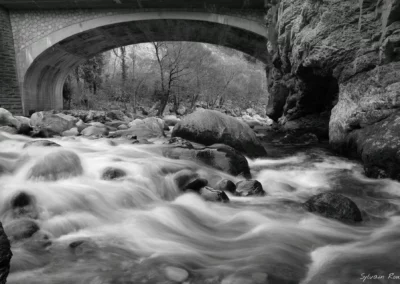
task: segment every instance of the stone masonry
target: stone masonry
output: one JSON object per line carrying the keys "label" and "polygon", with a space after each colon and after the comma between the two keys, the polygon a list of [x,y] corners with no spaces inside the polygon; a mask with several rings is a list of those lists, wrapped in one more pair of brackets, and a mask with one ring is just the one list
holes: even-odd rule
{"label": "stone masonry", "polygon": [[14,114],[22,114],[22,106],[20,92],[18,85],[16,64],[12,30],[8,11],[0,6],[0,106],[9,110]]}

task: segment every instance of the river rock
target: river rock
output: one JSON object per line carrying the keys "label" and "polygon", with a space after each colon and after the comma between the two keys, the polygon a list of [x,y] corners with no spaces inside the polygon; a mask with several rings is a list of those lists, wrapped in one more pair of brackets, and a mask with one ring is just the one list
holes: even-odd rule
{"label": "river rock", "polygon": [[174,137],[163,143],[169,145],[176,147],[186,148],[189,149],[193,149],[194,147],[192,143],[186,140],[179,137]]}
{"label": "river rock", "polygon": [[88,136],[99,137],[106,137],[109,133],[108,129],[103,125],[104,126],[94,126],[92,125],[82,130],[81,135],[83,136],[90,137]]}
{"label": "river rock", "polygon": [[121,169],[109,167],[105,169],[102,174],[102,179],[105,180],[111,180],[120,179],[126,176],[126,172]]}
{"label": "river rock", "polygon": [[266,152],[264,148],[261,144],[256,135],[247,124],[236,119],[223,114],[217,111],[209,110],[198,110],[193,113],[186,116],[175,126],[172,133],[172,137],[179,137],[205,145],[210,145],[220,143],[228,145],[250,157],[256,157],[265,156]]}
{"label": "river rock", "polygon": [[18,241],[29,238],[39,230],[39,228],[38,224],[34,221],[30,219],[18,219],[10,222],[4,226],[4,230],[7,235],[12,243],[13,242]]}
{"label": "river rock", "polygon": [[201,188],[199,192],[201,197],[205,200],[207,201],[216,202],[229,202],[229,199],[227,195],[223,191],[211,188],[211,187],[206,186],[206,187]]}
{"label": "river rock", "polygon": [[0,224],[0,284],[5,284],[6,282],[7,277],[9,273],[11,257],[12,257],[12,253],[10,247],[10,243],[1,223]]}
{"label": "river rock", "polygon": [[122,111],[118,110],[111,110],[106,113],[106,117],[110,119],[111,120],[113,120],[124,121],[126,117],[124,113]]}
{"label": "river rock", "polygon": [[7,110],[3,108],[0,108],[0,126],[9,126],[17,129],[19,128],[21,123],[12,115],[12,113]]}
{"label": "river rock", "polygon": [[30,123],[30,118],[22,116],[15,116],[16,119],[20,122],[20,126],[17,128],[18,132],[18,134],[26,135],[30,135],[31,131],[33,130]]}
{"label": "river rock", "polygon": [[52,141],[48,140],[32,140],[34,141],[30,141],[24,144],[23,148],[34,147],[61,147],[60,145]]}
{"label": "river rock", "polygon": [[64,131],[61,135],[65,137],[67,137],[78,136],[79,134],[78,128],[76,127],[72,128],[70,130]]}
{"label": "river rock", "polygon": [[190,170],[184,169],[185,170],[178,171],[178,172],[174,174],[173,179],[178,188],[182,191],[186,191],[188,188],[187,186],[196,180],[199,179],[199,175],[195,172]]}
{"label": "river rock", "polygon": [[222,179],[224,180],[219,181],[216,186],[216,189],[226,192],[231,192],[229,193],[235,194],[236,192],[236,185],[232,181],[227,179]]}
{"label": "river rock", "polygon": [[52,112],[37,112],[32,115],[30,121],[31,121],[31,125],[36,132],[43,131],[47,132],[51,135],[59,135],[63,132],[72,128],[73,128],[78,121],[78,119],[72,116],[61,113],[56,114]]}
{"label": "river rock", "polygon": [[356,204],[352,200],[341,194],[329,192],[325,192],[312,197],[306,202],[304,203],[304,207],[310,212],[317,213],[327,218],[335,219],[340,221],[347,222],[362,222],[362,216],[360,211]]}
{"label": "river rock", "polygon": [[79,134],[80,133],[86,128],[90,126],[90,124],[85,123],[81,120],[79,120],[76,124],[76,126],[78,130]]}
{"label": "river rock", "polygon": [[112,120],[114,121],[106,122],[105,125],[113,128],[120,128],[118,127],[125,124],[125,122],[124,121],[116,120]]}
{"label": "river rock", "polygon": [[266,194],[261,183],[259,181],[255,180],[247,180],[243,181],[239,181],[236,185],[236,194],[239,196],[263,196]]}
{"label": "river rock", "polygon": [[73,152],[65,150],[60,151],[52,152],[39,159],[31,168],[28,173],[28,178],[31,179],[57,180],[62,179],[78,176],[83,174],[83,170],[79,156]]}
{"label": "river rock", "polygon": [[214,168],[236,176],[241,175],[247,178],[251,176],[249,166],[246,158],[242,154],[230,147],[225,145],[218,144],[202,149],[191,149],[176,147],[167,147],[163,149],[163,156],[174,159],[179,159],[195,161],[210,166]]}
{"label": "river rock", "polygon": [[136,119],[127,125],[131,128],[124,130],[119,130],[112,133],[110,135],[111,138],[124,137],[132,137],[136,136],[138,140],[139,139],[149,139],[154,138],[165,137],[164,128],[164,123],[161,119],[154,117],[149,117],[151,118],[146,118],[142,120]]}
{"label": "river rock", "polygon": [[13,217],[16,219],[20,218],[24,218],[37,219],[39,215],[35,197],[25,192],[19,192],[12,198],[10,203]]}

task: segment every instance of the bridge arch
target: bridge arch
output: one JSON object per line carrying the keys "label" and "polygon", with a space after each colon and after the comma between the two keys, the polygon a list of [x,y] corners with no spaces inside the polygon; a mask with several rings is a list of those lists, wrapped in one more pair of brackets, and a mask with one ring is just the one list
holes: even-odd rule
{"label": "bridge arch", "polygon": [[18,71],[22,92],[23,109],[25,114],[34,111],[54,109],[61,109],[63,105],[62,90],[65,79],[72,69],[92,56],[116,47],[153,41],[188,41],[209,43],[233,48],[248,54],[262,61],[267,62],[267,31],[263,25],[254,21],[236,16],[199,12],[164,12],[145,12],[106,16],[74,24],[51,33],[19,51],[19,58]]}

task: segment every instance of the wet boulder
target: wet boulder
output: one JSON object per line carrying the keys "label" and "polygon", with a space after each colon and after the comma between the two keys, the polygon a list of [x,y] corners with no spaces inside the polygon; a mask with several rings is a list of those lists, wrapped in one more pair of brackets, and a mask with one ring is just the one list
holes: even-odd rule
{"label": "wet boulder", "polygon": [[306,202],[304,204],[304,208],[310,212],[319,214],[327,218],[335,219],[344,222],[362,222],[362,216],[360,211],[357,205],[349,198],[341,194],[329,192],[325,192],[312,197]]}
{"label": "wet boulder", "polygon": [[81,120],[79,120],[76,124],[76,126],[78,130],[79,134],[80,133],[86,128],[90,126],[90,124],[85,123]]}
{"label": "wet boulder", "polygon": [[201,188],[199,192],[200,195],[204,200],[214,202],[229,202],[229,199],[227,195],[223,191],[211,188],[211,187],[206,186],[206,187]]}
{"label": "wet boulder", "polygon": [[12,115],[12,113],[7,110],[3,108],[0,108],[0,126],[9,126],[14,128],[17,129],[19,128],[21,123]]}
{"label": "wet boulder", "polygon": [[266,193],[263,188],[262,184],[259,181],[255,180],[247,180],[243,181],[239,181],[236,185],[236,194],[239,196],[262,196],[266,195]]}
{"label": "wet boulder", "polygon": [[56,143],[49,140],[33,140],[35,141],[30,141],[24,144],[23,148],[34,147],[61,147],[60,145]]}
{"label": "wet boulder", "polygon": [[184,192],[190,189],[197,191],[202,187],[206,186],[208,183],[208,181],[200,178],[198,174],[195,172],[190,170],[184,169],[174,174],[173,179],[175,183],[180,190]]}
{"label": "wet boulder", "polygon": [[15,219],[22,218],[26,218],[37,219],[39,215],[35,197],[23,191],[18,193],[11,199],[11,206],[12,214]]}
{"label": "wet boulder", "polygon": [[242,154],[230,147],[225,145],[214,145],[201,149],[190,149],[178,147],[166,147],[163,151],[163,156],[173,159],[177,159],[194,161],[214,168],[230,174],[236,176],[241,175],[249,179],[251,175],[248,163],[246,159]]}
{"label": "wet boulder", "polygon": [[56,180],[79,176],[83,174],[83,170],[79,156],[73,152],[65,150],[60,151],[52,152],[39,159],[31,168],[28,173],[28,178],[31,179]]}
{"label": "wet boulder", "polygon": [[146,118],[142,120],[136,119],[128,124],[129,128],[125,130],[118,130],[110,134],[109,138],[114,138],[123,137],[127,138],[135,136],[139,139],[149,139],[154,138],[165,137],[163,120],[155,117],[149,117],[151,118]]}
{"label": "wet boulder", "polygon": [[46,133],[50,136],[53,135],[61,135],[61,133],[75,127],[75,125],[78,121],[78,119],[72,116],[61,113],[56,114],[53,112],[37,112],[32,115],[30,121],[31,125],[35,132],[40,132],[42,131]]}
{"label": "wet boulder", "polygon": [[109,180],[107,181],[113,180],[120,179],[126,176],[126,172],[121,169],[110,167],[109,167],[105,169],[102,174],[102,179],[105,180]]}
{"label": "wet boulder", "polygon": [[30,118],[29,118],[22,116],[15,116],[16,119],[20,122],[20,126],[17,128],[18,132],[18,134],[25,135],[30,135],[30,134],[33,129],[31,126],[30,122]]}
{"label": "wet boulder", "polygon": [[229,193],[235,194],[236,192],[236,185],[232,181],[227,179],[222,179],[224,180],[219,181],[216,186],[216,189],[226,192],[231,192]]}
{"label": "wet boulder", "polygon": [[82,130],[81,134],[82,136],[91,137],[104,137],[108,135],[109,133],[108,129],[105,126],[103,127],[95,125],[92,125]]}
{"label": "wet boulder", "polygon": [[237,150],[250,157],[256,157],[265,156],[266,152],[264,148],[261,144],[256,135],[247,124],[235,118],[228,116],[217,111],[209,110],[198,110],[193,113],[186,116],[177,124],[175,126],[172,133],[172,137],[179,137],[208,146],[211,145],[220,143],[228,145]]}
{"label": "wet boulder", "polygon": [[179,137],[173,137],[163,144],[170,145],[176,147],[186,148],[189,149],[193,149],[194,147],[192,143],[186,140]]}
{"label": "wet boulder", "polygon": [[79,132],[77,127],[73,127],[75,128],[72,128],[69,130],[63,132],[62,135],[62,136],[67,137],[71,137],[80,135],[79,134]]}
{"label": "wet boulder", "polygon": [[30,219],[18,219],[10,222],[4,226],[4,230],[12,243],[18,241],[29,238],[34,234],[40,229],[37,223],[34,221]]}
{"label": "wet boulder", "polygon": [[12,253],[10,247],[10,243],[1,223],[0,224],[0,284],[5,284],[6,282],[7,277],[9,273],[11,257],[12,257]]}

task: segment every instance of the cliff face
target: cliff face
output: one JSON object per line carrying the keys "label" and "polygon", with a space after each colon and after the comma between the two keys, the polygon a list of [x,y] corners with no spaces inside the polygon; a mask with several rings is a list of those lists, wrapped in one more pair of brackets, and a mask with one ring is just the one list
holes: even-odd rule
{"label": "cliff face", "polygon": [[[332,146],[342,153],[362,158],[366,165],[368,173],[373,176],[396,176],[389,171],[388,163],[378,158],[382,151],[391,151],[391,165],[400,162],[400,131],[395,135],[396,120],[400,115],[400,30],[400,0],[271,0],[266,4],[268,10],[266,18],[270,38],[269,51],[271,60],[267,68],[267,73],[271,98],[267,109],[270,116],[284,125],[292,125],[299,121],[303,121],[297,126],[302,127],[307,119],[312,127],[317,120],[320,125],[326,125],[325,133],[327,134],[329,121],[329,139]],[[379,139],[385,135],[391,138],[385,140]]]}

